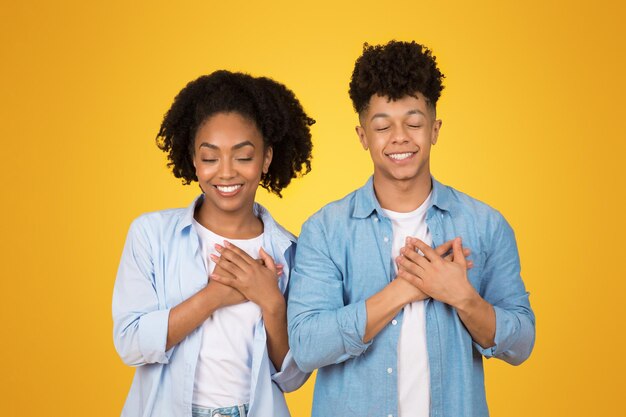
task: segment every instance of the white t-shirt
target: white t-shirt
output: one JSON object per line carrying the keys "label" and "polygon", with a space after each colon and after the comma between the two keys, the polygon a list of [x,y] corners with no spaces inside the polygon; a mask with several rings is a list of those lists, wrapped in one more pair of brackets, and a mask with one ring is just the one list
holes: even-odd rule
{"label": "white t-shirt", "polygon": [[[261,311],[258,305],[248,301],[243,303],[217,309],[202,325],[202,339],[200,352],[196,368],[193,397],[193,404],[208,407],[226,407],[250,402],[250,387],[254,332],[255,326],[261,316]],[[215,243],[222,245],[227,240],[243,250],[255,259],[259,257],[259,250],[262,245],[263,234],[255,238],[241,240],[224,238],[210,231],[194,220],[193,224],[200,238],[200,246],[207,269],[211,274],[216,264],[208,257],[211,253],[220,256],[215,249]]]}
{"label": "white t-shirt", "polygon": [[[426,326],[424,301],[417,301],[405,306],[403,310],[403,320],[398,343],[398,409],[399,417],[428,417],[430,409],[430,377],[426,339]],[[392,258],[395,272],[397,273],[397,266],[394,259],[399,255],[400,250],[405,244],[406,236],[416,237],[431,246],[432,239],[425,220],[431,196],[430,194],[422,205],[412,212],[402,213],[384,210],[385,214],[391,219],[393,233]]]}

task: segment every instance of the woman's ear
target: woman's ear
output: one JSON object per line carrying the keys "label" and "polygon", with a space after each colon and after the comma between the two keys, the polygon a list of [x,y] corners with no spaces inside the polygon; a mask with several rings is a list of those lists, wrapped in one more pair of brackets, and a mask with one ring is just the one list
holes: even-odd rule
{"label": "woman's ear", "polygon": [[270,146],[268,146],[265,151],[263,166],[262,170],[263,174],[267,174],[273,157],[273,148]]}

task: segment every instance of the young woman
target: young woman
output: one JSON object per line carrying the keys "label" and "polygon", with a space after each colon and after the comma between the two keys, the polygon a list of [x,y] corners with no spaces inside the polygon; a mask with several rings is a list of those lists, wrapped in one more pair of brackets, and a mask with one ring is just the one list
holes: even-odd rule
{"label": "young woman", "polygon": [[309,126],[313,124],[292,92],[273,80],[219,70],[189,83],[178,95],[164,118],[157,139],[158,146],[166,152],[174,175],[187,184],[197,180],[203,193],[187,208],[168,210],[142,215],[132,223],[122,256],[113,294],[114,340],[117,351],[125,363],[137,368],[122,416],[210,416],[249,417],[290,416],[282,392],[296,390],[309,376],[297,368],[288,349],[285,294],[295,251],[295,238],[273,220],[267,210],[254,201],[258,185],[278,195],[296,176],[309,171],[312,145]]}

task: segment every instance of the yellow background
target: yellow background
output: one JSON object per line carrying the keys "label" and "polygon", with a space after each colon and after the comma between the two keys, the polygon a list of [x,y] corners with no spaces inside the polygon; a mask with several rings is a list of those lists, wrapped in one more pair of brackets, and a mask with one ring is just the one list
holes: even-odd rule
{"label": "yellow background", "polygon": [[[157,2],[151,1],[57,2],[5,0],[0,8],[0,99],[2,214],[0,313],[2,321],[0,408],[1,416],[118,416],[134,372],[122,364],[113,349],[110,299],[118,262],[129,222],[143,212],[187,205],[198,192],[196,185],[184,187],[165,168],[165,157],[153,143],[157,129],[175,94],[190,80],[220,68],[273,77],[292,88],[318,123],[313,128],[315,149],[312,173],[287,188],[282,201],[260,190],[258,198],[286,226],[297,234],[303,221],[323,204],[338,198],[364,183],[371,170],[368,154],[361,149],[353,130],[356,120],[347,93],[350,73],[364,41],[380,44],[391,39],[416,40],[432,47],[447,78],[438,109],[444,123],[432,163],[435,177],[500,209],[516,230],[525,279],[537,317],[537,344],[530,360],[517,369],[492,359],[485,364],[488,399],[493,416],[613,416],[624,415],[626,252],[625,157],[625,14],[618,1],[541,1],[507,2],[395,1],[239,2],[233,1]],[[288,398],[294,417],[309,415],[312,381]]]}

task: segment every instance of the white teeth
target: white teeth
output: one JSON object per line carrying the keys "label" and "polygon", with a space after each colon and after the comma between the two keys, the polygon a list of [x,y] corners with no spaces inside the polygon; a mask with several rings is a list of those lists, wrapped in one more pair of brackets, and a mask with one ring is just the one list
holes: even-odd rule
{"label": "white teeth", "polygon": [[216,186],[217,190],[223,193],[231,193],[235,191],[241,187],[241,185],[234,185],[230,186]]}
{"label": "white teeth", "polygon": [[409,157],[414,154],[412,152],[409,152],[405,153],[397,153],[389,154],[388,156],[393,159],[396,160],[403,160]]}

